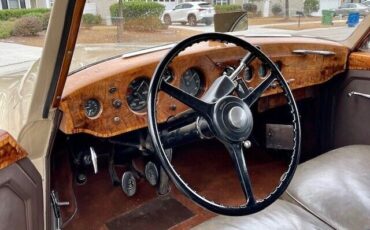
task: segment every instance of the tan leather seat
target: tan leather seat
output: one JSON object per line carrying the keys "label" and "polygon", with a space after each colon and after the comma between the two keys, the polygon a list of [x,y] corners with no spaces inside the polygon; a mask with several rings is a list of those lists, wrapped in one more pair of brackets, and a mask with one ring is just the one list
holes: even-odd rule
{"label": "tan leather seat", "polygon": [[340,148],[331,151],[304,163],[299,166],[291,183],[287,190],[287,194],[301,205],[331,226],[336,229],[370,229],[370,146],[360,145],[353,145]]}
{"label": "tan leather seat", "polygon": [[195,230],[222,229],[325,229],[370,229],[370,146],[358,145],[354,145],[333,150],[320,156],[306,162],[298,166],[296,173],[285,195],[291,203],[285,201],[279,200],[264,210],[253,215],[241,217],[234,217],[218,216],[209,220],[194,228]]}
{"label": "tan leather seat", "polygon": [[293,204],[283,200],[278,200],[262,211],[252,215],[240,217],[218,216],[211,219],[193,228],[195,230],[216,230],[220,229],[225,230],[237,230],[241,229],[246,230],[294,230],[301,229],[299,230],[323,229],[331,229],[329,226],[301,208]]}

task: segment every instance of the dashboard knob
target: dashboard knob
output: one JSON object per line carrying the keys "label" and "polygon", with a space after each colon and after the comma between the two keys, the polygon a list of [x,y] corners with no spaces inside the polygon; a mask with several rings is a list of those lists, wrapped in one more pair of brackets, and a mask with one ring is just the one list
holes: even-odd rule
{"label": "dashboard knob", "polygon": [[116,123],[120,123],[121,120],[119,116],[118,118],[117,116],[113,118],[113,121]]}
{"label": "dashboard knob", "polygon": [[114,87],[110,87],[109,90],[110,95],[111,94],[114,94],[117,90],[117,88],[113,86]]}
{"label": "dashboard knob", "polygon": [[118,99],[114,99],[112,103],[113,107],[118,109],[119,108],[122,106],[122,101]]}

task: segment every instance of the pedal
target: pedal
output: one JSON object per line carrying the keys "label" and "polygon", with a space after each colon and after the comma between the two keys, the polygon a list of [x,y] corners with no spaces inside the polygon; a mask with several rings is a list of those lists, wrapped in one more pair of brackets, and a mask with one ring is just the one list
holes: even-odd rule
{"label": "pedal", "polygon": [[[160,175],[159,179],[158,194],[160,195],[164,195],[169,193],[170,189],[169,182],[169,178],[167,174],[163,168],[164,167],[160,167]],[[171,149],[167,149],[165,152],[170,162],[172,160],[172,156],[173,150]]]}
{"label": "pedal", "polygon": [[129,197],[131,197],[135,195],[137,190],[137,186],[136,179],[134,175],[131,171],[126,171],[122,176],[121,183],[121,187],[124,193]]}
{"label": "pedal", "polygon": [[93,165],[94,173],[97,174],[98,172],[98,166],[97,159],[97,155],[93,147],[90,147],[90,151],[91,159]]}
{"label": "pedal", "polygon": [[145,176],[150,185],[155,186],[156,186],[158,182],[159,176],[158,168],[157,167],[153,162],[149,161],[145,166],[145,171],[144,169]]}

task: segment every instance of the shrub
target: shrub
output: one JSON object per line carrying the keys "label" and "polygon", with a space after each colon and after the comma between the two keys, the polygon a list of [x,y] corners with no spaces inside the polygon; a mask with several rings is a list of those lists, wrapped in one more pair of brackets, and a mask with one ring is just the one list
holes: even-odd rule
{"label": "shrub", "polygon": [[[159,3],[153,2],[146,2],[135,1],[131,2],[124,2],[122,7],[123,17],[126,19],[136,19],[144,17],[155,17],[160,18],[165,9],[165,6]],[[119,8],[118,3],[114,4],[110,7],[111,16],[114,18],[119,16]]]}
{"label": "shrub", "polygon": [[149,16],[147,17],[133,18],[129,19],[124,22],[124,26],[125,30],[132,31],[152,32],[155,31],[163,29],[165,29],[169,26],[164,25],[158,17],[154,16]]}
{"label": "shrub", "polygon": [[282,12],[282,6],[279,4],[275,3],[272,7],[272,9],[271,9],[274,16],[277,16],[281,14]]}
{"label": "shrub", "polygon": [[16,9],[0,10],[0,20],[3,21],[10,20],[8,19],[15,18],[19,18],[28,14],[43,14],[51,11],[49,10],[51,9],[41,8],[36,8],[34,9]]}
{"label": "shrub", "polygon": [[3,21],[5,22],[1,21],[0,22],[0,37],[1,39],[10,37],[12,35],[14,24],[13,22]]}
{"label": "shrub", "polygon": [[[124,2],[122,7],[122,11],[124,19],[124,27],[126,30],[145,31],[153,31],[166,28],[161,22],[160,18],[163,13],[165,9],[165,6],[161,4],[153,2],[147,2],[136,1],[132,2]],[[118,3],[110,7],[111,16],[113,17],[113,23],[118,22],[114,18],[119,16]]]}
{"label": "shrub", "polygon": [[304,3],[304,13],[307,15],[311,15],[312,12],[315,12],[319,10],[320,6],[319,1],[317,0],[305,0]]}
{"label": "shrub", "polygon": [[228,5],[214,5],[214,6],[216,13],[223,13],[230,12],[241,11],[242,9],[243,8],[239,5],[234,4],[230,4]]}
{"label": "shrub", "polygon": [[100,15],[86,14],[84,14],[82,19],[83,23],[83,24],[91,26],[89,25],[98,25],[102,23],[102,19]]}
{"label": "shrub", "polygon": [[42,23],[43,30],[46,30],[48,26],[50,17],[50,12],[45,13],[43,14],[41,19]]}
{"label": "shrub", "polygon": [[42,22],[40,19],[40,18],[33,16],[24,16],[16,21],[14,25],[14,27],[13,34],[17,36],[33,36],[37,35],[37,33],[42,31],[43,27]]}
{"label": "shrub", "polygon": [[252,3],[247,3],[243,4],[243,10],[253,14],[256,14],[257,12],[257,5]]}

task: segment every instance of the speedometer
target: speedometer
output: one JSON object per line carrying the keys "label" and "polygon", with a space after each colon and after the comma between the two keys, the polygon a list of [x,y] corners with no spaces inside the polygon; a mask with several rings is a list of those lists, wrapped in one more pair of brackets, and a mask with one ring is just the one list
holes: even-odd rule
{"label": "speedometer", "polygon": [[188,69],[182,76],[180,80],[180,89],[189,94],[193,96],[198,96],[201,92],[203,86],[202,85],[202,80],[201,73],[195,69],[191,68],[192,69]]}
{"label": "speedometer", "polygon": [[127,90],[126,96],[127,102],[131,110],[135,111],[136,112],[141,112],[146,109],[147,103],[148,88],[149,84],[149,79],[146,77],[139,77],[130,82],[130,83]]}

